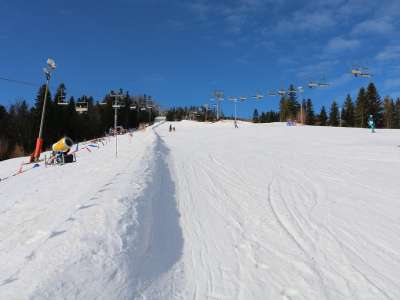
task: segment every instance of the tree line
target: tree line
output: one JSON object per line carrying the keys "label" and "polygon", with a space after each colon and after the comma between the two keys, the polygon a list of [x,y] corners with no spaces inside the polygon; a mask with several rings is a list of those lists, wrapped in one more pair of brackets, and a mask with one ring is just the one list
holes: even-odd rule
{"label": "tree line", "polygon": [[[55,142],[64,136],[70,137],[73,141],[78,142],[104,136],[114,124],[114,110],[112,106],[114,99],[110,93],[104,96],[102,102],[95,102],[92,96],[83,95],[76,99],[72,96],[68,98],[66,85],[60,83],[53,98],[49,90],[47,97],[45,120],[45,124],[43,132],[44,146],[47,150]],[[42,85],[39,89],[34,103],[32,107],[24,100],[18,100],[8,108],[0,105],[0,160],[31,154],[34,149],[36,139],[38,134],[46,86]],[[157,106],[149,95],[132,96],[121,90],[123,94],[121,101],[122,105],[118,112],[118,125],[128,128],[138,128],[140,123],[152,122],[158,114]],[[80,105],[86,107],[88,111],[80,112],[75,108]]]}
{"label": "tree line", "polygon": [[[212,121],[216,120],[216,116],[217,116],[215,108],[211,109],[207,107],[201,106],[191,106],[189,107],[174,107],[169,109],[166,113],[166,121],[194,120],[202,122],[207,121]],[[224,117],[223,112],[220,117]]]}
{"label": "tree line", "polygon": [[[289,120],[301,122],[307,125],[333,126],[354,127],[366,128],[368,125],[367,121],[370,115],[372,115],[377,128],[400,128],[400,97],[395,100],[387,96],[382,100],[374,84],[370,83],[367,87],[361,87],[354,102],[350,95],[347,96],[341,108],[337,101],[333,101],[329,108],[329,113],[323,105],[317,115],[314,111],[313,104],[311,99],[304,99],[299,102],[293,84],[289,88],[289,93],[285,96],[281,98],[278,113],[273,112],[273,111],[259,115],[258,111],[254,109],[252,122],[274,122],[278,121],[285,122]],[[265,116],[269,114],[268,118]]]}

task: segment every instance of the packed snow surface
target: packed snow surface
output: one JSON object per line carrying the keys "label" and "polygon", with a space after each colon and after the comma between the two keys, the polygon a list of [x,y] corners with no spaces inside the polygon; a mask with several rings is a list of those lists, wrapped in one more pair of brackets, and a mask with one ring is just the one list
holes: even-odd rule
{"label": "packed snow surface", "polygon": [[[77,162],[63,166],[39,167],[0,182],[0,299],[301,299],[400,299],[400,187],[398,174],[400,169],[400,130],[379,130],[375,133],[362,129],[299,126],[290,128],[282,124],[253,124],[240,122],[237,130],[230,121],[211,124],[185,121],[173,123],[177,131],[169,132],[169,122],[133,134],[118,137],[119,154],[115,159],[115,141],[111,139],[99,148],[78,152]],[[0,162],[0,178],[4,178],[17,170],[21,159]]]}

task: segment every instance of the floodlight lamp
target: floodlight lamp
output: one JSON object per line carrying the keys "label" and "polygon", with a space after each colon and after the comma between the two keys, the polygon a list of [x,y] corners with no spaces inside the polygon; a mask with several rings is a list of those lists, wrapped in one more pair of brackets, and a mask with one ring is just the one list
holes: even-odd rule
{"label": "floodlight lamp", "polygon": [[56,64],[54,60],[50,58],[47,59],[47,64],[49,68],[53,70],[56,69]]}

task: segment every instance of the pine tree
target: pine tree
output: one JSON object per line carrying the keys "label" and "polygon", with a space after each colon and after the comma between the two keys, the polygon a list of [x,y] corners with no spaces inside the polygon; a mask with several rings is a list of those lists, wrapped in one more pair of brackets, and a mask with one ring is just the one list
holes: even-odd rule
{"label": "pine tree", "polygon": [[279,111],[280,117],[280,122],[284,122],[288,120],[291,117],[289,117],[288,100],[287,101],[286,97],[281,97],[280,104],[280,113]]}
{"label": "pine tree", "polygon": [[354,105],[351,96],[348,94],[345,101],[343,110],[342,111],[342,115],[343,125],[347,127],[354,127],[355,123],[354,109]]}
{"label": "pine tree", "polygon": [[253,121],[254,123],[258,123],[259,121],[259,114],[257,109],[255,109],[253,113]]}
{"label": "pine tree", "polygon": [[289,119],[294,120],[297,118],[297,115],[300,109],[300,105],[298,101],[297,100],[297,93],[295,88],[293,84],[292,83],[289,87],[287,97],[287,103],[288,115]]}
{"label": "pine tree", "polygon": [[11,132],[13,137],[10,141],[10,146],[14,149],[18,148],[22,154],[27,154],[33,151],[34,141],[32,129],[31,124],[31,117],[29,109],[27,104],[25,100],[20,100],[16,102],[16,104],[12,105],[10,109],[11,125]]}
{"label": "pine tree", "polygon": [[[60,137],[65,136],[69,136],[67,131],[68,117],[68,107],[66,88],[65,86],[62,82],[58,87],[54,96],[54,117],[56,120],[54,125],[55,127],[55,135]],[[67,103],[66,105],[63,105],[63,103]]]}
{"label": "pine tree", "polygon": [[322,126],[326,126],[327,124],[327,118],[328,120],[326,110],[324,106],[322,106],[318,119],[319,119],[319,125]]}
{"label": "pine tree", "polygon": [[397,98],[396,102],[395,103],[394,110],[395,108],[394,119],[394,128],[396,128],[400,129],[400,98]]}
{"label": "pine tree", "polygon": [[387,128],[395,128],[395,107],[393,99],[392,99],[389,97],[385,97],[383,104],[384,110],[383,116],[384,122],[384,127]]}
{"label": "pine tree", "polygon": [[11,134],[10,136],[11,131],[11,127],[10,120],[11,119],[7,110],[4,106],[0,105],[0,160],[7,159],[10,151],[10,142]]}
{"label": "pine tree", "polygon": [[375,86],[373,83],[370,83],[367,88],[366,94],[367,112],[367,116],[372,115],[374,118],[377,127],[382,127],[383,125],[383,117],[382,112],[383,108],[382,106],[382,102]]}
{"label": "pine tree", "polygon": [[311,99],[307,99],[305,107],[305,124],[308,125],[314,125],[315,121],[315,117],[313,107],[312,101]]}
{"label": "pine tree", "polygon": [[265,112],[262,112],[260,118],[259,119],[260,123],[266,123],[266,116]]}
{"label": "pine tree", "polygon": [[304,98],[301,103],[298,119],[301,124],[305,124],[306,122],[306,110],[307,112],[306,105],[306,101]]}
{"label": "pine tree", "polygon": [[361,87],[359,91],[356,102],[355,111],[355,126],[357,127],[366,128],[367,124],[368,113],[367,108],[367,101],[366,97],[365,88]]}
{"label": "pine tree", "polygon": [[337,127],[339,124],[339,109],[337,104],[336,101],[333,101],[330,109],[329,120],[329,125],[332,126]]}

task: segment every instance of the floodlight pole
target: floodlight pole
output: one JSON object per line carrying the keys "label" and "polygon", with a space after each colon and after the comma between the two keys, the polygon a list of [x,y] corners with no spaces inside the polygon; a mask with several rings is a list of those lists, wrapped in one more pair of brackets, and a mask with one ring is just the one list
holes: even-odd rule
{"label": "floodlight pole", "polygon": [[237,99],[235,99],[233,100],[234,104],[234,119],[236,125],[237,119]]}
{"label": "floodlight pole", "polygon": [[302,87],[299,87],[298,89],[300,93],[301,97],[301,102],[300,100],[301,108],[301,124],[305,125],[304,124],[303,113],[303,92],[304,92]]}
{"label": "floodlight pole", "polygon": [[152,110],[151,112],[151,107],[148,108],[149,112],[149,127],[151,124],[151,116]]}
{"label": "floodlight pole", "polygon": [[114,107],[114,127],[115,143],[115,156],[117,159],[118,155],[118,150],[117,133],[117,129],[116,129],[117,127],[118,109],[117,107]]}
{"label": "floodlight pole", "polygon": [[207,122],[208,110],[208,104],[206,104],[204,105],[205,111],[205,122]]}
{"label": "floodlight pole", "polygon": [[[46,68],[44,70],[46,78],[45,94],[44,95],[42,112],[38,138],[37,137],[33,159],[31,157],[31,161],[38,161],[40,157],[41,151],[42,153],[43,139],[43,130],[45,115],[46,110],[47,96],[49,87],[49,83],[51,76],[51,70],[50,70]],[[51,66],[50,69],[52,68]]]}
{"label": "floodlight pole", "polygon": [[222,100],[223,96],[223,92],[221,91],[215,91],[214,94],[215,99],[217,103],[217,121],[219,121],[220,117],[220,101]]}
{"label": "floodlight pole", "polygon": [[119,104],[118,100],[124,96],[120,93],[116,94],[111,94],[110,97],[114,98],[113,109],[114,107],[114,126],[115,144],[115,156],[117,159],[118,155],[118,150],[117,133],[118,115]]}

